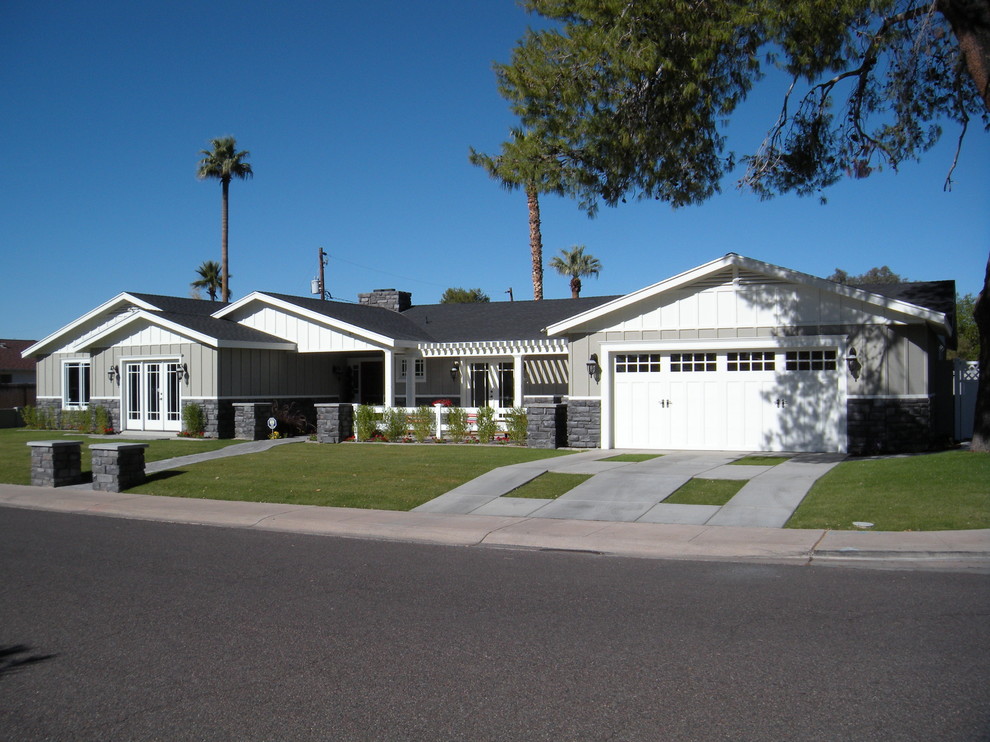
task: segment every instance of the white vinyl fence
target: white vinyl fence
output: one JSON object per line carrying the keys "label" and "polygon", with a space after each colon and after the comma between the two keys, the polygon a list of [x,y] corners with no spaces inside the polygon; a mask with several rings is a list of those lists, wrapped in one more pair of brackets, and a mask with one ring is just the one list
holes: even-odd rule
{"label": "white vinyl fence", "polygon": [[[447,418],[449,413],[454,407],[438,405],[431,408],[434,415],[433,435],[438,440],[444,440],[449,429]],[[494,418],[500,434],[506,434],[508,427],[506,416],[509,409],[496,409]],[[462,408],[468,415],[468,432],[477,433],[477,417],[479,408]],[[388,408],[380,405],[371,407],[378,417],[388,409],[396,409],[402,411],[408,416],[418,411],[417,407],[400,407]],[[407,431],[411,433],[411,425]],[[354,404],[355,409],[360,405]]]}

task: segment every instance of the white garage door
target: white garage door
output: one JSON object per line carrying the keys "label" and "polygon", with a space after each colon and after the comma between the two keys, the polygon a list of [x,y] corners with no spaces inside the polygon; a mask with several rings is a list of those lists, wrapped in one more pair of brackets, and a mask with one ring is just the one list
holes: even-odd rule
{"label": "white garage door", "polygon": [[845,422],[839,403],[839,366],[836,349],[797,349],[627,353],[613,355],[613,438],[615,447],[702,450],[833,451],[842,449],[840,431]]}

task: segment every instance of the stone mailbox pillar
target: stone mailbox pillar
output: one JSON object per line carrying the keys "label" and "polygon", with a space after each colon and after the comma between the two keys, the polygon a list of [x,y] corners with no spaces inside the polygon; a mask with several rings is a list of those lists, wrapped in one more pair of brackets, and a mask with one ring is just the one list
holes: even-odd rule
{"label": "stone mailbox pillar", "polygon": [[36,486],[58,487],[80,483],[81,477],[81,441],[51,440],[26,442],[31,449],[31,485]]}
{"label": "stone mailbox pillar", "polygon": [[272,414],[272,403],[233,403],[235,415],[235,432],[234,437],[238,439],[255,440],[262,440],[268,438],[270,431],[267,426],[266,421]]}
{"label": "stone mailbox pillar", "polygon": [[315,405],[317,412],[317,442],[322,443],[339,443],[348,439],[353,435],[353,406],[348,403],[321,403]]}
{"label": "stone mailbox pillar", "polygon": [[527,447],[553,449],[567,445],[566,435],[567,415],[567,405],[562,403],[552,404],[530,404],[526,406],[527,418]]}
{"label": "stone mailbox pillar", "polygon": [[142,443],[101,443],[89,445],[92,455],[93,489],[101,491],[118,492],[145,482],[145,467],[144,450],[149,445]]}

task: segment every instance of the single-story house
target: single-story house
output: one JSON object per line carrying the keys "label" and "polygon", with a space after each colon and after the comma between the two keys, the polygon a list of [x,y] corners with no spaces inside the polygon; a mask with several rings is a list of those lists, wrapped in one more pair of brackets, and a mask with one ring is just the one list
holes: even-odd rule
{"label": "single-story house", "polygon": [[233,436],[234,403],[291,400],[305,406],[323,402],[413,406],[445,399],[463,407],[556,405],[566,445],[608,448],[851,451],[922,449],[951,434],[953,408],[945,350],[955,346],[953,281],[849,287],[732,253],[628,295],[556,300],[414,306],[408,293],[385,288],[361,295],[357,304],[257,291],[229,304],[128,292],[122,293],[26,349],[23,355],[38,358],[38,404],[61,409],[101,404],[120,430],[180,430],[182,404],[195,401],[205,409],[209,436]]}

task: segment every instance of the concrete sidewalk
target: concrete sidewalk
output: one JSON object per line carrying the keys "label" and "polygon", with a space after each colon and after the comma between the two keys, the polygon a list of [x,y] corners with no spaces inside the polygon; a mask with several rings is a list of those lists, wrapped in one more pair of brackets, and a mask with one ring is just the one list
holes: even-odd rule
{"label": "concrete sidewalk", "polygon": [[889,568],[919,568],[990,573],[990,530],[894,533],[853,532],[595,521],[505,516],[383,511],[194,499],[0,484],[0,506],[212,526],[235,527],[342,537],[392,540],[471,547],[495,547],[569,551],[644,558],[708,560],[809,565],[850,565]]}

